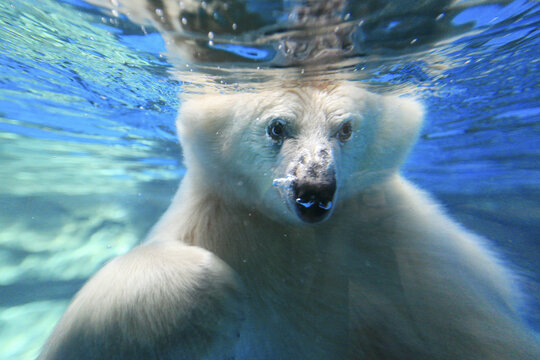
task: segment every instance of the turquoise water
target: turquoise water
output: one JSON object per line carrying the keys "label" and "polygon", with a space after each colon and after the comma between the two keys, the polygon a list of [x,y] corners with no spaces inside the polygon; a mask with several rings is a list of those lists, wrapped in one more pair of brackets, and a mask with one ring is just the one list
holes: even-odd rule
{"label": "turquoise water", "polygon": [[[33,359],[76,290],[111,257],[124,253],[143,240],[145,234],[165,209],[183,173],[180,150],[174,134],[174,120],[179,103],[176,95],[186,87],[181,74],[172,77],[172,66],[166,55],[166,42],[156,30],[81,1],[28,0],[0,1],[0,359]],[[436,195],[462,224],[491,239],[524,277],[522,286],[531,297],[527,317],[538,329],[540,322],[540,243],[540,176],[538,135],[540,128],[540,76],[539,6],[536,2],[516,1],[505,6],[489,5],[464,10],[451,20],[456,27],[468,25],[467,29],[409,52],[387,53],[349,59],[327,73],[356,76],[374,91],[401,91],[412,88],[428,107],[427,125],[405,169],[406,176]],[[227,49],[252,57],[251,70],[267,61],[267,54],[231,47]],[[375,50],[366,45],[365,52]]]}

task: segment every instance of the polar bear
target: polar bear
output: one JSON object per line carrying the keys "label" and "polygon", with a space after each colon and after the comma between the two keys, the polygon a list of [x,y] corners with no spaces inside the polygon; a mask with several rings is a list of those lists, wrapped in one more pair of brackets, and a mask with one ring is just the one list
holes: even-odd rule
{"label": "polar bear", "polygon": [[416,100],[370,93],[352,83],[316,83],[261,92],[186,96],[176,123],[188,170],[168,210],[150,233],[146,242],[107,264],[77,294],[43,349],[40,360],[87,359],[430,359],[540,360],[538,338],[517,316],[519,297],[514,277],[479,238],[451,220],[430,196],[401,177],[398,169],[418,135],[424,109]]}

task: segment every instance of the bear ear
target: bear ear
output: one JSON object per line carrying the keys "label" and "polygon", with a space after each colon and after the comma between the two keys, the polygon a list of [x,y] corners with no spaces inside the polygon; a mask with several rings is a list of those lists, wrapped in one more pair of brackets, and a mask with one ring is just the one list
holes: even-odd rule
{"label": "bear ear", "polygon": [[182,138],[199,139],[199,141],[201,136],[218,133],[230,119],[233,115],[233,107],[231,102],[230,95],[214,94],[198,94],[194,95],[186,95],[181,97],[181,104],[176,124],[178,135],[182,142]]}
{"label": "bear ear", "polygon": [[384,96],[383,99],[383,125],[389,131],[396,135],[404,140],[408,138],[412,142],[416,141],[417,136],[421,128],[424,115],[424,109],[421,103],[412,98],[393,96]]}
{"label": "bear ear", "polygon": [[221,153],[226,140],[228,131],[227,124],[231,124],[234,117],[235,107],[235,100],[231,98],[233,95],[213,94],[196,94],[182,97],[179,111],[176,123],[177,133],[184,156],[184,162],[193,168],[197,164],[204,164],[209,171],[216,171],[220,163],[218,159]]}
{"label": "bear ear", "polygon": [[387,169],[399,167],[418,138],[424,115],[424,109],[421,103],[414,99],[395,96],[380,96],[380,104],[378,122],[375,126],[374,145],[372,149],[375,153],[372,158],[379,163],[378,165],[372,164],[377,167],[383,167]]}

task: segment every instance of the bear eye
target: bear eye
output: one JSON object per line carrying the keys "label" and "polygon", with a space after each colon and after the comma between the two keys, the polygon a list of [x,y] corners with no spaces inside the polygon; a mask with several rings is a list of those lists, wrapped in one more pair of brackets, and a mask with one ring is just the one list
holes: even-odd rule
{"label": "bear eye", "polygon": [[338,139],[342,142],[345,142],[349,140],[352,135],[352,125],[351,121],[345,121],[347,122],[343,123],[337,134]]}
{"label": "bear eye", "polygon": [[273,140],[278,143],[281,144],[286,135],[286,124],[284,120],[279,118],[271,121],[271,122],[267,128],[267,133],[272,139]]}

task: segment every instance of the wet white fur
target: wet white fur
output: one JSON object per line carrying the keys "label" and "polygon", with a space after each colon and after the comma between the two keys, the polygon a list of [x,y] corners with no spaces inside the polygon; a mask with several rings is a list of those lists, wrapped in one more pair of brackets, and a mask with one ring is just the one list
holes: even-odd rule
{"label": "wet white fur", "polygon": [[[78,293],[45,346],[40,359],[428,359],[534,360],[540,358],[537,339],[518,317],[519,292],[515,289],[513,276],[491,253],[482,239],[453,222],[431,198],[399,175],[398,168],[417,137],[423,115],[421,106],[415,100],[378,96],[348,84],[277,90],[258,94],[204,95],[186,99],[179,116],[178,129],[188,171],[168,211],[152,231],[146,243],[107,264]],[[337,170],[338,188],[334,213],[324,224],[304,225],[289,208],[275,179],[287,179],[289,169],[301,151],[312,151],[322,144],[330,146]],[[295,135],[278,149],[266,133],[266,125],[275,117],[287,119]],[[343,145],[334,136],[341,122],[353,121],[354,136]]]}

